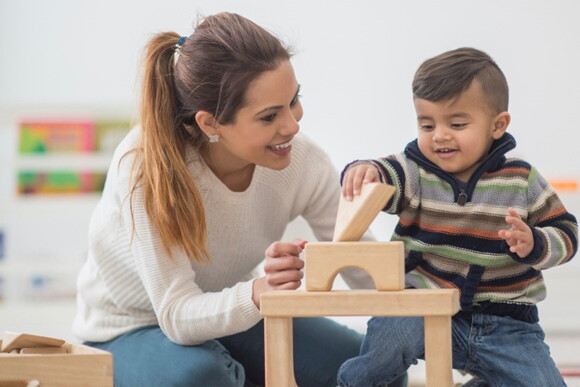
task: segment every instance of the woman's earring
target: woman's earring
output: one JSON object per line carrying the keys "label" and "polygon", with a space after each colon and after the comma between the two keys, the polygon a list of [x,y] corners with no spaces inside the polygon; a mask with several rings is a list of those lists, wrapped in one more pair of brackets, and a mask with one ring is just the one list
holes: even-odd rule
{"label": "woman's earring", "polygon": [[212,143],[217,143],[219,140],[219,136],[218,134],[214,134],[209,136],[209,142]]}

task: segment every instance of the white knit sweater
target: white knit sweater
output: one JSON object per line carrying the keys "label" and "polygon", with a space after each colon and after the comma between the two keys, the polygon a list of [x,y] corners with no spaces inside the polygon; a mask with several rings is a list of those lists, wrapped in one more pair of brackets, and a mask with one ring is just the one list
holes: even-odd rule
{"label": "white knit sweater", "polygon": [[[189,260],[184,253],[176,252],[172,261],[165,253],[159,237],[149,219],[139,195],[133,204],[135,231],[134,236],[128,196],[132,157],[120,158],[136,146],[140,131],[134,128],[121,143],[114,154],[102,197],[93,214],[90,222],[88,258],[78,277],[78,311],[73,324],[73,333],[82,341],[106,341],[138,327],[158,324],[169,339],[179,344],[194,345],[212,339],[247,330],[261,319],[260,313],[252,301],[252,282],[258,275],[255,269],[263,260],[265,249],[273,242],[281,239],[288,223],[298,216],[304,216],[318,240],[331,240],[340,192],[338,174],[326,153],[302,134],[294,138],[291,164],[281,172],[257,166],[250,186],[243,192],[231,192],[192,151],[189,169],[196,178],[206,211],[208,234],[208,250],[212,259],[210,263],[202,264]],[[361,273],[354,271],[353,277],[344,279],[352,286],[368,286],[368,277],[354,278]]]}

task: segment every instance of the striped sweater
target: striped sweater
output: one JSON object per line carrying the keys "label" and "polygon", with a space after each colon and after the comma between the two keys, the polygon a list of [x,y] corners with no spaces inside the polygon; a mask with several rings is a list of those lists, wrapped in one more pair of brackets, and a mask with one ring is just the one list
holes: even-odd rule
{"label": "striped sweater", "polygon": [[[512,317],[520,320],[534,322],[539,321],[535,304],[546,297],[546,289],[541,270],[568,262],[578,250],[578,228],[576,218],[566,210],[554,190],[535,168],[521,159],[505,157],[505,153],[515,147],[515,140],[507,133],[494,143],[488,156],[465,185],[428,160],[420,151],[416,140],[408,144],[403,154],[394,155],[376,160],[356,161],[348,165],[345,169],[357,163],[371,163],[378,169],[382,181],[399,188],[384,210],[400,216],[392,240],[404,241],[406,253],[406,283],[409,288],[457,288],[460,292],[461,311],[478,312]],[[498,230],[510,228],[505,219],[509,207],[513,207],[532,230],[534,241],[533,251],[523,259],[510,252],[507,243],[498,236]]]}

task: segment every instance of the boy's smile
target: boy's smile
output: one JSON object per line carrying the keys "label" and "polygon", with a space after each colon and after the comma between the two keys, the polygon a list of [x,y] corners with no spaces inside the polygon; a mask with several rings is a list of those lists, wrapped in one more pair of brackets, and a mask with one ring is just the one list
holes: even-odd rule
{"label": "boy's smile", "polygon": [[506,130],[509,123],[509,115],[506,111],[497,114],[491,110],[485,98],[478,81],[474,80],[468,89],[453,99],[444,101],[433,102],[417,97],[414,102],[419,126],[418,141],[419,148],[425,157],[445,171],[451,174],[461,181],[468,181],[475,170],[487,155],[493,141],[500,138]]}
{"label": "boy's smile", "polygon": [[435,151],[439,156],[439,157],[444,159],[453,157],[457,152],[457,149],[445,148],[436,148]]}

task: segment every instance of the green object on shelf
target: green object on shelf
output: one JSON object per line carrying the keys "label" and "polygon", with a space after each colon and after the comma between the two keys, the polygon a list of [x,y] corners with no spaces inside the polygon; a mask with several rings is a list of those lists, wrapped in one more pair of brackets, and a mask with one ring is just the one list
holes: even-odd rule
{"label": "green object on shelf", "polygon": [[18,192],[25,195],[36,194],[76,194],[101,192],[103,188],[106,174],[103,172],[88,172],[66,171],[19,171],[18,176]]}

